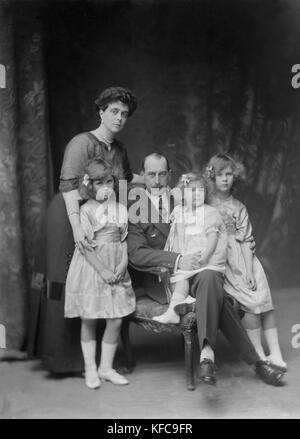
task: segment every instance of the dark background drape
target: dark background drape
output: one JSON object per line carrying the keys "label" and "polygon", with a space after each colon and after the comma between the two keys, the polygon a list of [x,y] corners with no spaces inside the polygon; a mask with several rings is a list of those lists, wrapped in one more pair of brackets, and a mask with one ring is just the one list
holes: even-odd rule
{"label": "dark background drape", "polygon": [[72,136],[80,131],[94,128],[97,124],[93,104],[94,98],[101,89],[116,84],[132,88],[139,98],[139,108],[120,137],[127,146],[133,169],[138,172],[143,155],[155,149],[163,151],[170,157],[174,183],[180,173],[202,165],[217,151],[227,151],[240,157],[248,168],[247,184],[240,191],[240,197],[248,206],[253,223],[258,252],[275,283],[294,282],[298,271],[296,265],[300,255],[300,236],[298,230],[299,209],[300,133],[300,92],[291,87],[291,66],[300,60],[300,5],[295,1],[172,1],[75,2],[48,8],[44,20],[46,43],[47,77],[49,86],[50,116],[50,128],[56,188],[65,144]]}
{"label": "dark background drape", "polygon": [[[18,164],[14,169],[20,185],[13,188],[22,231],[18,235],[19,248],[2,244],[0,255],[3,297],[9,295],[12,287],[20,289],[14,303],[24,303],[24,282],[28,290],[34,246],[41,218],[53,189],[57,190],[64,148],[74,134],[96,128],[98,121],[94,113],[93,101],[101,90],[112,85],[121,85],[132,89],[139,98],[139,107],[120,137],[127,147],[133,170],[138,172],[143,155],[154,150],[163,151],[170,157],[174,183],[180,173],[203,166],[212,154],[224,150],[242,159],[248,170],[247,182],[238,190],[238,196],[248,206],[254,229],[258,254],[264,265],[272,285],[279,287],[299,285],[300,236],[299,232],[300,212],[299,200],[300,190],[300,90],[291,87],[292,66],[300,62],[300,6],[298,0],[227,0],[93,1],[43,1],[3,2],[13,5],[14,34],[13,47],[8,49],[15,68],[13,106],[15,111],[11,128],[19,137],[10,143],[17,142],[18,148],[12,146],[11,153]],[[8,283],[7,267],[13,251],[17,253],[22,264],[16,275],[23,287]],[[16,207],[6,205],[5,212]],[[22,326],[20,340],[26,331]]]}

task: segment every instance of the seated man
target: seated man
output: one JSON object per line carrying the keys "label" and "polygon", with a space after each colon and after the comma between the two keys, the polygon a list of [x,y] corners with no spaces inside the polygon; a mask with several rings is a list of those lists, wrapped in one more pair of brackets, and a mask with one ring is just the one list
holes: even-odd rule
{"label": "seated man", "polygon": [[[157,266],[165,267],[172,271],[179,269],[186,270],[193,270],[199,268],[199,255],[195,254],[183,255],[163,250],[170,229],[169,220],[169,215],[172,209],[172,199],[167,195],[170,171],[167,157],[162,154],[153,153],[145,157],[142,171],[145,181],[145,189],[140,189],[143,196],[140,196],[138,201],[134,200],[134,195],[129,193],[129,200],[135,201],[129,207],[129,226],[128,243],[129,263],[136,269],[146,272],[143,278],[143,286],[146,292],[152,299],[162,303],[167,302],[163,287],[156,276],[147,272],[150,267]],[[199,380],[209,384],[216,384],[216,371],[214,356],[218,329],[220,329],[242,356],[247,363],[256,365],[256,372],[261,379],[269,384],[280,385],[284,374],[259,358],[231,303],[225,295],[223,288],[223,274],[210,270],[205,270],[190,279],[190,294],[197,300],[195,305],[197,324],[198,338],[201,351],[199,369]],[[182,308],[186,311],[189,305],[185,304]],[[180,305],[176,305],[179,310]]]}

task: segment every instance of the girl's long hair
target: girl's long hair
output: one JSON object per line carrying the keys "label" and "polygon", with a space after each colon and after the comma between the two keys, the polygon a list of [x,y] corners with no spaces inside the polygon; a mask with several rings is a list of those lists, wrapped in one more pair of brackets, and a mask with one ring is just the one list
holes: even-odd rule
{"label": "girl's long hair", "polygon": [[227,167],[230,166],[232,170],[234,179],[231,191],[232,192],[235,188],[238,183],[246,180],[246,171],[244,165],[238,160],[233,158],[226,153],[219,153],[211,157],[205,169],[204,174],[205,178],[207,182],[208,192],[208,199],[212,196],[215,191],[215,179],[217,174]]}

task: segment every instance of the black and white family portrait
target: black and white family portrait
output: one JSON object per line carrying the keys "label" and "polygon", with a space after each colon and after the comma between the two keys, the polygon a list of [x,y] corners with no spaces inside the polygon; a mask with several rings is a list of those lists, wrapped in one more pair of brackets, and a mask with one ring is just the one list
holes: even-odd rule
{"label": "black and white family portrait", "polygon": [[170,433],[191,438],[193,423],[200,419],[300,419],[300,232],[300,1],[289,0],[0,0],[0,419],[93,419],[112,420],[103,433],[143,438],[142,424],[117,425],[117,420],[159,420],[151,435]]}

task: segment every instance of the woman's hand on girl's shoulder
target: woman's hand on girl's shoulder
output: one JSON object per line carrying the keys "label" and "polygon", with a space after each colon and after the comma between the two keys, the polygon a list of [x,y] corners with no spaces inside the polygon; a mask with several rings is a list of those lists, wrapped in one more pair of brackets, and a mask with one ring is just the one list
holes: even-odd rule
{"label": "woman's hand on girl's shoulder", "polygon": [[92,251],[92,246],[90,242],[87,237],[86,237],[82,228],[80,224],[73,228],[73,234],[74,238],[75,246],[79,251],[83,255],[85,250],[90,251]]}

